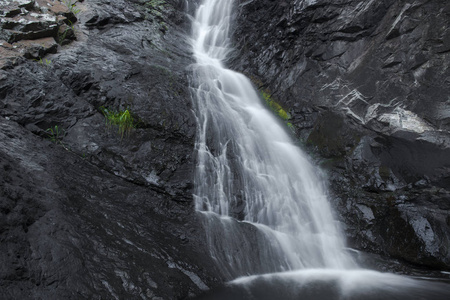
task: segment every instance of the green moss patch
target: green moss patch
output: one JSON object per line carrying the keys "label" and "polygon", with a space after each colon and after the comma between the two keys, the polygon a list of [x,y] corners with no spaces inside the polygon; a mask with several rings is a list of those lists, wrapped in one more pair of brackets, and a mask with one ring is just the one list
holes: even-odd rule
{"label": "green moss patch", "polygon": [[290,114],[283,109],[280,104],[275,101],[272,97],[270,93],[267,92],[267,90],[263,91],[261,91],[262,98],[266,101],[265,102],[273,112],[275,112],[279,117],[285,121],[289,120],[291,118]]}

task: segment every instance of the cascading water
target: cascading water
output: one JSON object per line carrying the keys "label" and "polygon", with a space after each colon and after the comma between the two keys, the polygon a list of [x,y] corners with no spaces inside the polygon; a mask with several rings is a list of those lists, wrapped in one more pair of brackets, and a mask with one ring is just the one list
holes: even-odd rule
{"label": "cascading water", "polygon": [[[299,148],[295,146],[281,124],[264,106],[258,94],[245,76],[225,68],[223,63],[232,50],[230,46],[230,22],[232,18],[233,0],[205,0],[198,8],[193,23],[193,48],[196,61],[194,65],[191,85],[198,124],[196,150],[198,157],[195,179],[195,195],[196,207],[204,221],[210,254],[216,261],[227,279],[250,275],[298,270],[304,273],[279,273],[304,285],[309,274],[335,281],[342,277],[357,277],[367,271],[360,270],[346,252],[340,232],[327,201],[325,190],[316,170]],[[378,274],[366,277],[372,283],[390,281],[406,286],[411,284],[401,277],[392,275],[397,281],[391,278],[380,280]],[[235,281],[234,287],[248,281],[263,281],[269,277],[265,276]]]}
{"label": "cascading water", "polygon": [[[193,68],[193,89],[197,107],[198,128],[196,149],[198,154],[198,164],[196,172],[195,187],[196,209],[209,213],[208,227],[214,229],[209,237],[212,254],[219,262],[226,265],[232,276],[262,272],[271,272],[311,267],[341,268],[355,267],[344,251],[344,246],[326,198],[324,190],[314,168],[299,148],[295,146],[281,124],[263,105],[258,94],[245,76],[227,69],[222,64],[230,50],[229,40],[232,0],[207,0],[198,9],[193,28],[193,40],[194,54],[197,62]],[[244,240],[253,239],[243,234],[238,224],[227,216],[253,224],[259,231],[258,245],[266,249],[259,249],[259,259],[267,265],[262,269],[253,266],[254,252],[236,255],[237,248],[241,248]],[[216,240],[226,235],[226,242]]]}

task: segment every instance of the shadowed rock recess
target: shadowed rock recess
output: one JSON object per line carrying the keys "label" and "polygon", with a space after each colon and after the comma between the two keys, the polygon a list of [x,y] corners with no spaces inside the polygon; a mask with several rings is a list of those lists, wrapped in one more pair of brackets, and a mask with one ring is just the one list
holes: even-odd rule
{"label": "shadowed rock recess", "polygon": [[262,1],[240,1],[234,34],[236,53],[228,64],[249,76],[265,95],[270,94],[289,114],[288,125],[300,139],[300,144],[314,155],[326,171],[330,183],[331,199],[345,228],[351,247],[394,257],[417,265],[450,269],[450,133],[450,27],[450,3],[436,0],[396,1],[300,1]]}
{"label": "shadowed rock recess", "polygon": [[[188,82],[192,53],[186,37],[190,31],[190,23],[185,13],[187,2],[192,10],[196,1],[160,0],[86,0],[76,4],[76,18],[69,22],[66,8],[57,0],[0,1],[2,9],[0,93],[0,299],[182,299],[200,294],[205,289],[219,285],[224,280],[207,253],[204,230],[192,204],[193,154],[196,128]],[[331,199],[345,228],[351,247],[399,259],[422,267],[450,270],[450,206],[450,28],[450,4],[443,1],[289,1],[252,0],[236,2],[235,52],[228,64],[250,76],[300,142],[326,171],[330,183]],[[130,112],[134,122],[122,137],[118,127],[105,119],[105,109],[112,112]],[[370,263],[379,269],[396,270],[397,266],[371,259]]]}

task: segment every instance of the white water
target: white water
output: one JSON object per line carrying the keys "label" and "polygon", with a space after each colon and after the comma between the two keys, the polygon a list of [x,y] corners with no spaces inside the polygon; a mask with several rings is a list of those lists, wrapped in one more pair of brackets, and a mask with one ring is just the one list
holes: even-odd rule
{"label": "white water", "polygon": [[224,292],[225,297],[219,298],[216,293],[211,299],[228,299],[232,300],[247,299],[270,300],[274,299],[293,300],[315,300],[319,299],[334,300],[384,300],[391,299],[426,300],[448,300],[450,295],[447,284],[435,281],[420,281],[402,276],[377,272],[368,270],[345,270],[317,269],[295,271],[239,278],[227,284],[227,288],[234,292],[228,298]]}
{"label": "white water", "polygon": [[196,207],[204,221],[209,253],[219,266],[223,276],[235,280],[199,299],[363,299],[371,300],[392,299],[450,299],[450,292],[447,284],[436,282],[415,280],[410,278],[360,269],[345,252],[340,231],[333,218],[321,179],[316,175],[317,171],[300,149],[294,145],[281,124],[265,107],[250,81],[243,75],[226,69],[224,62],[231,51],[230,42],[230,23],[232,12],[233,0],[204,0],[193,21],[193,46],[196,62],[193,66],[192,89],[198,124],[196,148],[198,159],[195,182]]}
{"label": "white water", "polygon": [[[298,147],[294,145],[284,127],[262,103],[259,94],[246,77],[225,67],[223,63],[231,51],[230,42],[230,24],[233,0],[205,0],[198,9],[193,24],[193,46],[196,63],[193,67],[193,78],[192,89],[194,94],[198,127],[196,148],[198,155],[195,183],[196,210],[203,211],[211,255],[229,277],[306,268],[353,268],[356,266],[345,252],[342,237],[332,215],[321,179],[316,175],[317,171]],[[255,225],[250,227],[236,219]]]}

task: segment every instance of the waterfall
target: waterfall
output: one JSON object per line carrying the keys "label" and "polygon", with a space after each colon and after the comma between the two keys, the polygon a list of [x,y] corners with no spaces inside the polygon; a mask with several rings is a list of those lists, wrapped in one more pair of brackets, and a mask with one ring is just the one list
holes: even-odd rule
{"label": "waterfall", "polygon": [[325,189],[316,169],[301,150],[297,147],[286,132],[286,128],[263,104],[260,96],[248,78],[225,67],[224,62],[232,49],[230,45],[230,22],[232,18],[233,0],[205,0],[198,8],[193,24],[193,37],[192,42],[196,63],[192,66],[193,70],[191,89],[193,94],[198,124],[196,145],[197,161],[194,193],[196,209],[202,213],[207,229],[207,238],[211,255],[221,266],[228,277],[309,268],[352,268],[356,266],[345,252],[343,241],[327,200]]}
{"label": "waterfall", "polygon": [[294,143],[286,132],[284,125],[265,108],[258,93],[246,77],[225,67],[224,63],[232,50],[230,43],[230,22],[232,18],[233,0],[205,0],[198,8],[194,19],[192,44],[196,62],[192,67],[191,89],[198,124],[196,145],[197,161],[195,177],[195,205],[204,223],[209,254],[216,262],[222,272],[221,276],[230,281],[222,287],[197,299],[312,299],[366,299],[370,300],[393,299],[450,299],[448,283],[433,282],[428,278],[414,279],[402,276],[360,269],[346,253],[338,225],[333,217],[322,179],[306,156]]}

